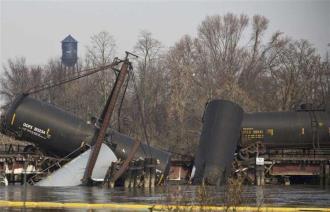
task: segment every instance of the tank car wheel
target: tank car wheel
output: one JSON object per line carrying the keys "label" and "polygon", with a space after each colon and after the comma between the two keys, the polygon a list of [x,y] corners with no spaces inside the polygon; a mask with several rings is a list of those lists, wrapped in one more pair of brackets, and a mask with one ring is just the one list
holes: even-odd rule
{"label": "tank car wheel", "polygon": [[240,159],[244,161],[248,160],[250,158],[249,153],[246,149],[241,149],[241,151],[240,149],[238,153],[239,159]]}
{"label": "tank car wheel", "polygon": [[253,155],[251,154],[256,154],[257,152],[257,151],[259,144],[258,143],[254,143],[246,147],[246,151],[250,154]]}

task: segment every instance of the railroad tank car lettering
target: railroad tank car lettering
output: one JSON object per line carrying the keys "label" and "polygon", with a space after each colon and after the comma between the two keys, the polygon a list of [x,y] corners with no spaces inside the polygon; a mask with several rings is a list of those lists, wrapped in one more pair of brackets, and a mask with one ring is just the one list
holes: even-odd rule
{"label": "railroad tank car lettering", "polygon": [[253,128],[244,128],[243,127],[242,132],[243,137],[248,138],[250,134],[251,135],[253,131]]}
{"label": "railroad tank car lettering", "polygon": [[253,134],[263,134],[263,131],[261,130],[253,130]]}
{"label": "railroad tank car lettering", "polygon": [[31,130],[33,129],[33,126],[29,124],[25,123],[23,123],[23,127],[24,127]]}
{"label": "railroad tank car lettering", "polygon": [[35,127],[34,126],[34,131],[42,134],[46,134],[47,133],[43,130],[39,128]]}
{"label": "railroad tank car lettering", "polygon": [[28,128],[22,128],[23,130],[35,136],[39,137],[43,139],[47,139],[44,137],[39,133],[32,130]]}
{"label": "railroad tank car lettering", "polygon": [[243,128],[242,131],[243,134],[251,134],[253,130],[253,128]]}

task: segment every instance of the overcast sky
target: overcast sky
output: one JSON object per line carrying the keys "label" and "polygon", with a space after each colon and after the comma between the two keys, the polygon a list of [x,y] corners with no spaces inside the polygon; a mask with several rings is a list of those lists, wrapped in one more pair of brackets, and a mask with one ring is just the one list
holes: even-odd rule
{"label": "overcast sky", "polygon": [[81,58],[84,54],[85,46],[89,43],[91,35],[104,30],[109,31],[116,40],[118,56],[121,56],[123,51],[132,50],[137,40],[138,35],[141,30],[148,30],[167,47],[172,45],[185,34],[196,35],[197,27],[206,16],[218,14],[223,15],[229,12],[237,14],[244,13],[251,17],[255,14],[265,15],[270,21],[267,37],[273,32],[279,30],[296,39],[306,39],[313,43],[322,55],[330,49],[327,45],[330,41],[330,0],[320,1],[201,1],[190,2],[186,1],[128,1],[122,2],[104,1],[1,1],[1,64],[5,63],[7,59],[19,56],[25,56],[28,64],[46,64],[50,58],[59,58],[61,53],[60,41],[70,33],[79,41],[78,53]]}

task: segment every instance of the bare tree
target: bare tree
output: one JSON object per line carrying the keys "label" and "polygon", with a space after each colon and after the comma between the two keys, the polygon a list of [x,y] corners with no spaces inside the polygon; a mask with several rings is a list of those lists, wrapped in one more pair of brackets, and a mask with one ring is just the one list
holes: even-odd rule
{"label": "bare tree", "polygon": [[262,16],[256,15],[253,16],[252,29],[252,34],[250,40],[252,44],[251,49],[248,49],[247,60],[244,65],[243,69],[239,77],[239,82],[242,87],[247,90],[251,89],[259,75],[265,70],[263,66],[263,62],[264,58],[263,57],[265,53],[269,48],[261,46],[262,42],[262,37],[264,33],[267,29],[269,20]]}
{"label": "bare tree", "polygon": [[167,55],[167,63],[168,73],[167,80],[169,83],[169,94],[167,104],[167,113],[169,118],[168,121],[172,124],[169,124],[169,135],[168,139],[170,143],[170,148],[178,152],[192,154],[194,151],[195,143],[196,145],[200,126],[200,119],[202,110],[198,110],[201,102],[206,102],[206,98],[200,95],[199,91],[200,87],[195,83],[196,61],[194,42],[190,36],[186,35],[170,49]]}
{"label": "bare tree", "polygon": [[209,70],[213,77],[224,81],[230,78],[234,75],[239,71],[238,66],[238,61],[240,57],[239,53],[241,52],[239,47],[239,43],[242,37],[243,32],[248,25],[248,17],[245,15],[236,16],[233,14],[229,13],[222,17],[218,15],[205,17],[206,18],[199,27],[198,31],[200,40],[206,48],[205,54],[206,53],[209,59]]}
{"label": "bare tree", "polygon": [[[164,129],[163,128],[164,123],[163,118],[165,114],[162,109],[164,104],[164,85],[165,81],[163,79],[164,74],[160,68],[161,54],[162,45],[157,39],[153,38],[151,33],[146,31],[141,31],[134,49],[139,58],[136,62],[136,67],[134,71],[135,77],[131,81],[135,79],[136,87],[133,86],[127,100],[130,106],[130,111],[126,114],[130,114],[130,117],[125,117],[130,120],[130,128],[135,128],[130,132],[140,139],[144,139],[141,118],[141,114],[144,117],[148,136],[153,144],[156,144]],[[140,103],[137,101],[140,100]]]}
{"label": "bare tree", "polygon": [[0,94],[4,99],[6,103],[11,102],[16,95],[27,92],[32,88],[38,85],[42,82],[42,70],[39,66],[33,67],[27,67],[25,58],[16,58],[8,60],[8,65],[3,67],[4,72],[0,80],[1,86]]}
{"label": "bare tree", "polygon": [[86,47],[87,52],[86,57],[86,62],[87,66],[96,67],[111,63],[113,59],[115,52],[116,46],[114,38],[110,34],[110,33],[106,31],[102,31],[97,34],[91,36],[91,44]]}
{"label": "bare tree", "polygon": [[[86,58],[86,67],[94,67],[103,66],[109,64],[113,61],[115,52],[116,46],[114,39],[108,31],[102,31],[97,34],[91,36],[91,44],[86,47],[87,51]],[[114,82],[114,74],[112,70],[108,70],[98,73],[91,77],[89,83],[93,83],[93,88],[96,89],[97,96],[93,96],[98,99],[94,101],[99,107],[97,110],[98,115],[103,106],[104,106],[109,95]]]}
{"label": "bare tree", "polygon": [[322,101],[322,97],[325,89],[326,89],[326,82],[322,80],[324,76],[324,72],[322,68],[322,64],[319,56],[309,42],[305,40],[298,41],[293,41],[287,42],[285,46],[273,50],[272,55],[273,57],[272,62],[269,67],[269,71],[273,81],[272,85],[277,94],[272,98],[276,97],[275,102],[279,102],[279,110],[287,110],[292,109],[292,107],[300,103],[309,103]]}
{"label": "bare tree", "polygon": [[146,31],[142,31],[135,46],[135,51],[140,57],[140,58],[137,64],[138,65],[137,70],[137,72],[139,80],[139,90],[141,97],[142,95],[143,107],[145,104],[145,100],[146,100],[151,97],[147,97],[146,94],[147,86],[152,86],[150,81],[150,77],[154,77],[153,76],[157,70],[157,61],[158,61],[161,48],[161,43],[157,40],[153,38],[151,33]]}

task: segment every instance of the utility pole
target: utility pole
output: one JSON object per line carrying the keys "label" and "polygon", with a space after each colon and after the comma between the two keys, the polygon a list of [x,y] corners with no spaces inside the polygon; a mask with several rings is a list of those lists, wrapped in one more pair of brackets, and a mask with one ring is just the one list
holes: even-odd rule
{"label": "utility pole", "polygon": [[120,61],[122,64],[121,68],[117,77],[113,88],[109,96],[100,118],[100,128],[97,128],[94,135],[92,143],[93,144],[89,158],[87,164],[82,182],[83,185],[90,185],[92,182],[92,178],[91,180],[93,170],[102,144],[104,140],[106,132],[110,122],[117,100],[122,86],[125,80],[128,73],[128,69],[130,68],[131,64],[128,58],[129,55],[137,56],[126,51],[126,56],[124,60]]}

